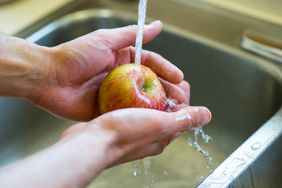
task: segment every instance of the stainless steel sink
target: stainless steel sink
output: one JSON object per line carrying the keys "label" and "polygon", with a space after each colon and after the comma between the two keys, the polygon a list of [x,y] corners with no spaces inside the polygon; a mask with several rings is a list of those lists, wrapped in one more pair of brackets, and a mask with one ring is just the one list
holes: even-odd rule
{"label": "stainless steel sink", "polygon": [[[182,69],[192,88],[192,105],[204,105],[209,107],[213,113],[213,122],[204,130],[214,138],[212,142],[204,146],[213,158],[214,170],[210,175],[206,159],[187,145],[187,135],[183,136],[167,148],[164,153],[152,159],[151,173],[146,171],[135,177],[133,173],[135,162],[128,163],[108,170],[101,174],[89,187],[101,188],[112,187],[116,188],[137,187],[146,187],[153,178],[155,188],[176,187],[195,187],[198,183],[200,187],[279,187],[282,173],[282,72],[279,66],[273,63],[249,54],[236,48],[236,43],[232,44],[229,38],[225,43],[223,39],[218,40],[204,33],[189,30],[190,24],[181,26],[176,24],[164,16],[166,22],[164,31],[157,39],[145,46],[145,48],[158,52]],[[26,102],[13,99],[1,98],[0,103],[0,164],[5,164],[22,158],[55,142],[62,130],[73,123],[53,116],[37,108]],[[69,5],[62,11],[56,13],[60,19],[28,35],[32,29],[28,29],[18,36],[26,36],[27,40],[46,46],[54,46],[100,28],[113,28],[136,23],[136,14],[132,14],[132,8],[136,3],[130,4],[105,0],[103,1],[87,1],[83,4]],[[186,15],[181,11],[185,5],[188,9],[195,6],[195,4],[186,4],[181,1],[162,1],[164,8],[173,2],[174,7],[179,6],[178,14]],[[211,9],[204,9],[201,4],[196,15],[212,14]],[[152,10],[148,10],[149,14],[152,18],[159,17],[160,12],[156,11],[155,17]],[[41,26],[44,21],[37,23],[34,28]],[[75,11],[86,7],[92,9]],[[221,19],[227,19],[226,15]],[[69,13],[65,16],[60,16]]]}

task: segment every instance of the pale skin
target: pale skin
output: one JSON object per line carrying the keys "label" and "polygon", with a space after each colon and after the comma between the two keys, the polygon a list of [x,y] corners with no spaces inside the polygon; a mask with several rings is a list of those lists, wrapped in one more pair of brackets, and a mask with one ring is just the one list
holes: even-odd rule
{"label": "pale skin", "polygon": [[[161,79],[168,96],[177,99],[178,105],[171,113],[147,109],[123,109],[100,115],[98,112],[97,95],[101,82],[110,70],[124,63],[132,63],[134,59],[134,50],[131,46],[135,43],[136,25],[121,28],[106,30],[99,30],[58,46],[48,48],[28,43],[21,39],[0,35],[0,96],[8,96],[21,98],[31,101],[36,105],[60,117],[86,122],[74,125],[63,132],[61,137],[57,143],[35,154],[15,163],[1,168],[0,173],[0,187],[29,187],[34,188],[55,187],[84,187],[88,184],[105,169],[126,162],[161,153],[166,146],[183,132],[205,125],[211,120],[211,114],[206,107],[189,107],[190,88],[188,83],[183,80],[183,73],[176,67],[158,54],[144,50],[142,63],[156,72]],[[144,38],[144,43],[151,41],[161,32],[162,26],[161,22],[155,22],[145,27]]]}

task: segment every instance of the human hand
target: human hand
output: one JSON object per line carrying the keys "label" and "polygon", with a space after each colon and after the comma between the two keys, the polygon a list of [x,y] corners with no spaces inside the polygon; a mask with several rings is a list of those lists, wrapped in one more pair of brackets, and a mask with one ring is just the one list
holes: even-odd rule
{"label": "human hand", "polygon": [[[52,48],[51,52],[53,61],[48,68],[48,75],[40,93],[32,99],[34,103],[44,108],[57,115],[71,119],[78,120],[91,120],[99,114],[97,101],[98,89],[104,77],[114,68],[122,64],[134,62],[135,50],[131,45],[135,44],[136,32],[136,26],[129,26],[121,28],[107,30],[103,29],[99,30],[71,41]],[[187,92],[176,85],[187,85],[187,83],[183,83],[183,74],[180,70],[158,54],[144,50],[142,56],[142,64],[148,66],[162,78],[164,84],[173,95],[181,102],[188,102]],[[161,22],[157,21],[145,27],[144,36],[144,43],[151,41],[161,32],[162,26]],[[182,95],[186,92],[186,96]]]}
{"label": "human hand", "polygon": [[87,123],[81,123],[68,128],[62,135],[60,141],[49,147],[24,159],[0,169],[0,187],[21,187],[25,184],[25,187],[36,188],[63,187],[76,188],[85,187],[105,169],[125,162],[161,153],[166,146],[174,139],[178,137],[182,132],[207,124],[211,118],[210,112],[205,107],[186,107],[174,112],[165,112],[149,109],[136,108],[119,110],[107,113]]}
{"label": "human hand", "polygon": [[99,117],[88,123],[81,123],[73,126],[66,130],[62,135],[62,140],[70,140],[86,133],[91,135],[96,138],[100,139],[100,144],[107,138],[106,140],[112,139],[111,143],[107,141],[108,147],[105,158],[107,160],[105,168],[107,168],[118,164],[161,153],[166,146],[173,140],[175,139],[183,132],[205,125],[211,121],[211,113],[206,107],[187,107],[187,106],[177,111],[169,113],[150,109],[135,108],[129,109],[123,109],[107,113]]}

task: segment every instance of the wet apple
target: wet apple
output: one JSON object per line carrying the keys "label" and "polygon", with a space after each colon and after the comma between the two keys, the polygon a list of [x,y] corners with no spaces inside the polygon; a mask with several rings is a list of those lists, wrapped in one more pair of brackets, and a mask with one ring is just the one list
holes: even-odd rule
{"label": "wet apple", "polygon": [[167,107],[167,100],[165,91],[158,77],[150,68],[143,65],[125,64],[121,66],[116,68],[109,73],[103,81],[100,88],[98,100],[99,104],[99,109],[101,114],[115,110],[125,108],[147,108],[165,111]]}

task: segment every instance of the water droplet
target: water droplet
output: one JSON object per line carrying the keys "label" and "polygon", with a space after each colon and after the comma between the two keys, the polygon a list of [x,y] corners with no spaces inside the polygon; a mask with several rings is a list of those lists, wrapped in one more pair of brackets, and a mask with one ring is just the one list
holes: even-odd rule
{"label": "water droplet", "polygon": [[191,138],[188,138],[187,143],[190,147],[193,147],[193,142]]}
{"label": "water droplet", "polygon": [[251,149],[256,150],[260,148],[261,148],[261,143],[257,142],[251,145]]}
{"label": "water droplet", "polygon": [[143,159],[143,163],[144,169],[148,184],[147,183],[148,187],[149,188],[153,188],[154,186],[154,181],[155,183],[154,176],[154,175],[152,171],[152,158],[150,157],[146,157],[148,158]]}
{"label": "water droplet", "polygon": [[134,165],[133,174],[135,177],[140,175],[141,174],[141,170],[140,161],[139,159],[138,161],[136,161]]}
{"label": "water droplet", "polygon": [[168,106],[168,111],[171,111],[171,109],[175,108],[177,103],[178,102],[174,99],[170,98],[168,98],[166,102]]}

